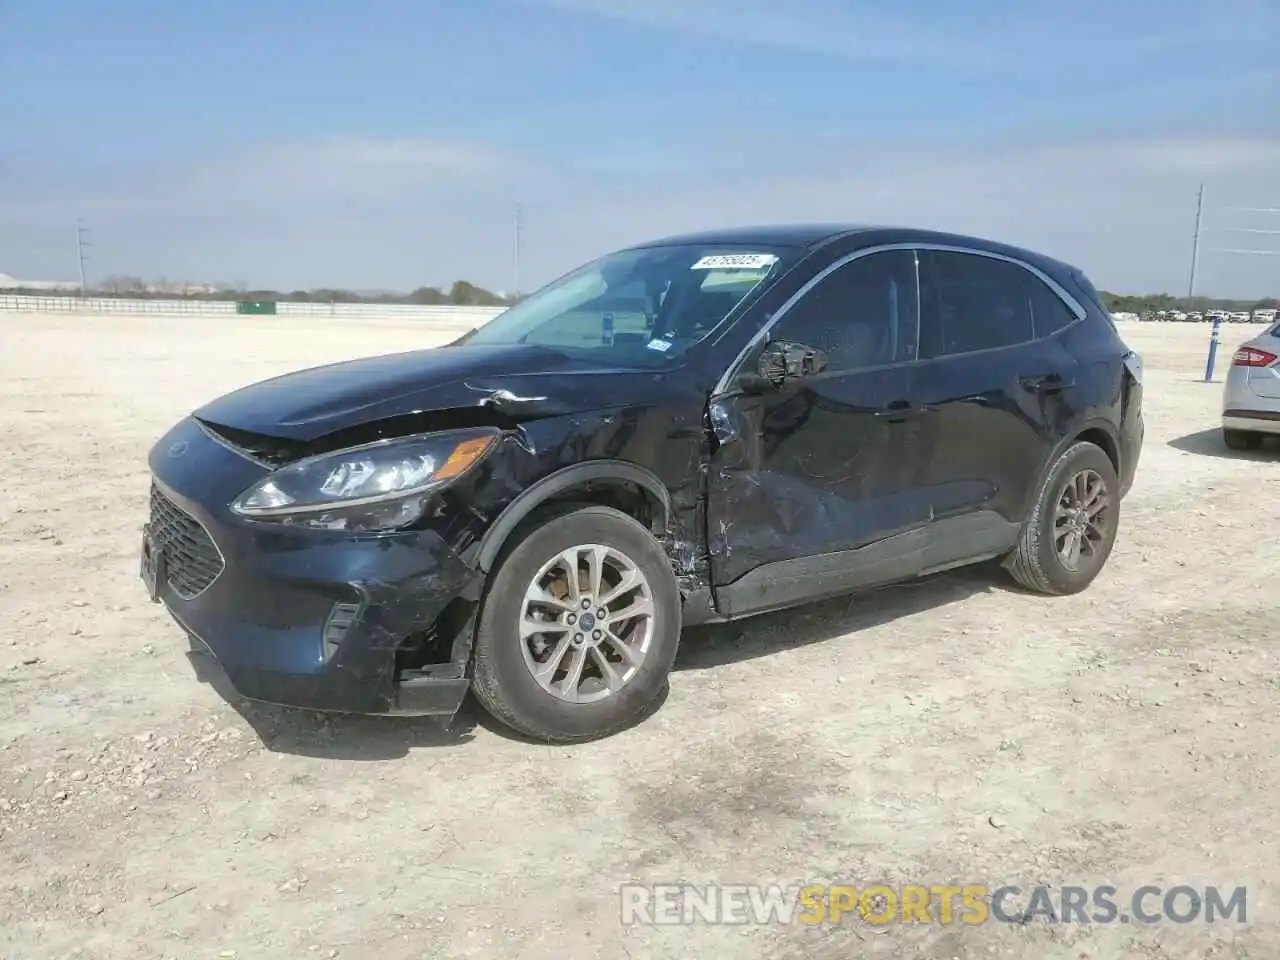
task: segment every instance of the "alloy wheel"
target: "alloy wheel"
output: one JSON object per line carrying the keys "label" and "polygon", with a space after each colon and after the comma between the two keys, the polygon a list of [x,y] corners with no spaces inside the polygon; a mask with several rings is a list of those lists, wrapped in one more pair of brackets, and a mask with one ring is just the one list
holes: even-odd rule
{"label": "alloy wheel", "polygon": [[1112,502],[1105,482],[1097,470],[1087,469],[1076,473],[1064,486],[1057,501],[1054,517],[1054,543],[1058,558],[1066,569],[1076,573],[1084,565],[1095,561],[1103,548],[1111,526]]}
{"label": "alloy wheel", "polygon": [[533,578],[526,591],[518,630],[523,659],[532,676],[544,690],[560,700],[573,703],[599,702],[616,694],[634,678],[648,654],[654,632],[655,612],[650,584],[634,562],[618,549],[598,544],[585,544],[568,549],[547,561]]}

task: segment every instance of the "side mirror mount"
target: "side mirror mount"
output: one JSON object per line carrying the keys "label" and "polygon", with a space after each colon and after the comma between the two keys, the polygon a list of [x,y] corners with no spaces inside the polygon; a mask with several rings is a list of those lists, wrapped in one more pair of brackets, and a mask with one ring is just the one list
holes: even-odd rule
{"label": "side mirror mount", "polygon": [[755,371],[744,374],[741,385],[748,390],[757,390],[768,387],[777,388],[788,382],[814,376],[826,371],[828,362],[824,352],[807,345],[788,341],[776,341],[768,343],[759,356]]}

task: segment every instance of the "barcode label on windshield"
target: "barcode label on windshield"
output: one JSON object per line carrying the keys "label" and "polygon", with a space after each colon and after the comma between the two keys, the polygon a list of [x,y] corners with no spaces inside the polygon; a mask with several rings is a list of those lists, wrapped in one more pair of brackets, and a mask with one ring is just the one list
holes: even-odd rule
{"label": "barcode label on windshield", "polygon": [[750,254],[718,255],[705,256],[692,265],[691,269],[698,270],[733,269],[760,269],[772,266],[778,259],[775,254]]}

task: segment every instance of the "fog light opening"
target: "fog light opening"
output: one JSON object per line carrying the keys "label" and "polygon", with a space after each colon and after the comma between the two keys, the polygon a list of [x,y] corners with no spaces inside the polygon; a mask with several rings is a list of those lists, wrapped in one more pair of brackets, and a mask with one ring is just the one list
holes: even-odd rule
{"label": "fog light opening", "polygon": [[457,666],[465,664],[469,660],[470,648],[469,637],[474,628],[473,619],[478,604],[459,597],[447,604],[430,628],[403,637],[396,651],[396,667],[398,675],[420,671],[435,666],[448,665]]}
{"label": "fog light opening", "polygon": [[325,663],[329,663],[339,650],[352,626],[357,622],[361,609],[361,603],[340,602],[334,604],[327,619],[322,635],[321,660]]}

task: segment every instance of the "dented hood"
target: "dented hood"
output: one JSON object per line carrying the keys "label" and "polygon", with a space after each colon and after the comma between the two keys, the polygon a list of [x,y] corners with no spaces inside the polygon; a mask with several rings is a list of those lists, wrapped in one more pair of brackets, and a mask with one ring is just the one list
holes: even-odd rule
{"label": "dented hood", "polygon": [[521,419],[568,414],[625,402],[626,384],[652,380],[653,374],[611,369],[534,346],[475,346],[459,345],[350,361],[295,372],[256,383],[223,396],[193,412],[201,421],[267,436],[308,442],[332,433],[393,417],[488,405]]}

